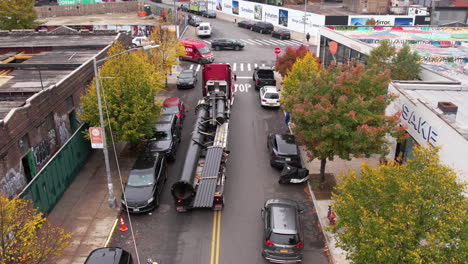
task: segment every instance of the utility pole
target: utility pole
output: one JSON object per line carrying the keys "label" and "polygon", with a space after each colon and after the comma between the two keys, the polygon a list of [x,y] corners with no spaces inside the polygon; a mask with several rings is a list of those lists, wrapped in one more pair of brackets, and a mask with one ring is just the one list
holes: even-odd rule
{"label": "utility pole", "polygon": [[432,0],[431,3],[431,17],[430,15],[431,21],[431,26],[434,26],[435,24],[435,13],[436,3],[435,5],[436,1],[434,0]]}
{"label": "utility pole", "polygon": [[177,25],[178,18],[177,14],[178,16],[178,13],[176,7],[176,0],[173,0],[173,6],[174,10],[173,14],[174,18],[174,25]]}
{"label": "utility pole", "polygon": [[304,35],[304,42],[306,42],[306,22],[307,16],[306,18],[307,12],[307,8],[306,10],[307,4],[307,0],[305,0],[304,5],[304,15],[303,19],[304,29],[303,37]]}
{"label": "utility pole", "polygon": [[107,146],[105,128],[104,122],[103,118],[102,107],[100,92],[100,88],[97,68],[97,64],[96,57],[94,57],[93,60],[96,85],[97,96],[98,102],[98,106],[100,122],[100,125],[102,129],[103,149],[106,170],[108,190],[109,194],[108,202],[109,208],[115,208],[116,206],[116,200],[113,189],[113,185],[110,171],[109,156]]}

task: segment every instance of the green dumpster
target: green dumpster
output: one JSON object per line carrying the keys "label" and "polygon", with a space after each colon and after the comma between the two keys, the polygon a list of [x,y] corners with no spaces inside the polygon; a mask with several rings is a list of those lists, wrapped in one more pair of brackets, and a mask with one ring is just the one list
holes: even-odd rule
{"label": "green dumpster", "polygon": [[144,10],[148,16],[151,15],[152,15],[151,8],[151,6],[149,5],[144,5]]}

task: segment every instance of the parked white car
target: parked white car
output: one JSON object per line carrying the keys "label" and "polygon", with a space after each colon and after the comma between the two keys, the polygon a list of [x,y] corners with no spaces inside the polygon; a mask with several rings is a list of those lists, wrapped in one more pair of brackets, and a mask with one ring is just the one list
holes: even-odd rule
{"label": "parked white car", "polygon": [[199,37],[210,37],[212,29],[210,23],[205,22],[201,22],[203,23],[200,23],[196,30]]}
{"label": "parked white car", "polygon": [[277,87],[273,86],[264,86],[259,90],[260,100],[261,106],[274,107],[280,107],[280,96]]}
{"label": "parked white car", "polygon": [[137,47],[144,46],[148,41],[148,40],[146,36],[137,36],[132,39],[132,42],[133,46]]}

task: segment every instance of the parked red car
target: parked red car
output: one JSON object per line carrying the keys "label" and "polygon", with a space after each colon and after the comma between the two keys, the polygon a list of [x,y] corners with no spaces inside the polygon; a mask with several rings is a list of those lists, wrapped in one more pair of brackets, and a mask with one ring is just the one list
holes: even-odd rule
{"label": "parked red car", "polygon": [[169,98],[165,99],[163,103],[162,114],[172,114],[176,115],[178,119],[179,119],[182,123],[185,116],[185,105],[181,99],[176,97],[172,98]]}

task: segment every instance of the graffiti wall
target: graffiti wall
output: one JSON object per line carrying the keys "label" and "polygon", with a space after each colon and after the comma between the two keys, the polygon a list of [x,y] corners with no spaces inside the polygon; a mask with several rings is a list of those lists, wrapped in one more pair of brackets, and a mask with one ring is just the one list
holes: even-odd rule
{"label": "graffiti wall", "polygon": [[9,169],[5,176],[0,179],[0,193],[2,193],[7,197],[12,197],[18,193],[18,191],[23,189],[27,184],[26,178],[25,178],[21,162],[17,167]]}

